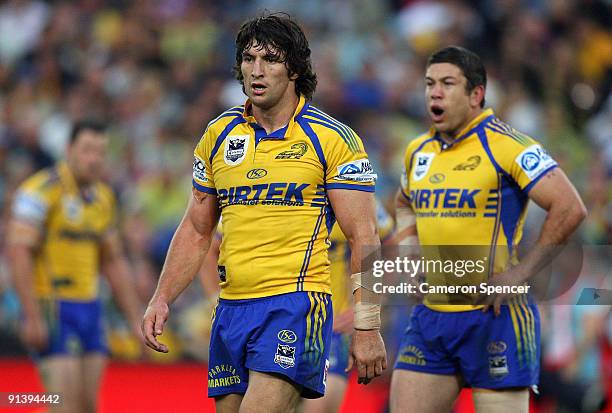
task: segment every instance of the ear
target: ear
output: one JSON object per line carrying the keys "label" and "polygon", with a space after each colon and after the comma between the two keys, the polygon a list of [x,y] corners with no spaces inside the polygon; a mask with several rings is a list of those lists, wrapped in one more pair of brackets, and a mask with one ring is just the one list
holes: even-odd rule
{"label": "ear", "polygon": [[471,91],[470,96],[470,106],[474,108],[479,107],[480,107],[480,103],[484,100],[485,94],[485,89],[483,85],[478,85],[480,86],[477,86]]}
{"label": "ear", "polygon": [[298,79],[299,77],[299,75],[295,73],[290,76],[289,75],[289,80],[292,81],[294,81]]}

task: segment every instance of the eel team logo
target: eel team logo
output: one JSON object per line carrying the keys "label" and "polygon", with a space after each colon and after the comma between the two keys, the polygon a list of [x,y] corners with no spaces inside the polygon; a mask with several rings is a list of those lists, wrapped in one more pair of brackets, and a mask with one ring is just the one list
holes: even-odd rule
{"label": "eel team logo", "polygon": [[240,164],[244,159],[246,155],[248,148],[250,139],[249,135],[240,135],[236,136],[230,136],[226,139],[225,143],[224,154],[224,160],[226,164],[232,166]]}
{"label": "eel team logo", "polygon": [[194,157],[193,168],[193,176],[194,180],[202,182],[208,182],[208,180],[206,176],[206,170],[205,165],[203,160],[196,156]]}
{"label": "eel team logo", "polygon": [[530,179],[534,179],[544,172],[557,164],[543,148],[540,145],[536,144],[527,148],[516,157],[515,161]]}
{"label": "eel team logo", "polygon": [[333,179],[340,180],[347,180],[357,182],[375,182],[377,178],[377,174],[374,172],[369,160],[365,158],[346,163],[337,167],[338,175]]}
{"label": "eel team logo", "polygon": [[277,344],[277,350],[274,358],[274,362],[283,368],[287,369],[295,366],[295,351],[296,347],[292,347],[288,345]]}
{"label": "eel team logo", "polygon": [[474,170],[475,169],[480,165],[481,161],[481,157],[477,155],[467,158],[467,161],[459,164],[454,167],[453,170],[470,171]]}
{"label": "eel team logo", "polygon": [[434,153],[417,153],[414,163],[413,176],[413,181],[419,181],[425,177],[430,168],[433,159],[435,155]]}
{"label": "eel team logo", "polygon": [[501,379],[506,376],[509,372],[507,361],[507,356],[492,356],[488,358],[489,364],[489,374],[492,378],[497,379]]}
{"label": "eel team logo", "polygon": [[308,148],[307,144],[303,142],[299,142],[291,145],[291,150],[284,151],[280,153],[276,156],[276,159],[299,159],[307,152]]}
{"label": "eel team logo", "polygon": [[291,344],[297,341],[297,335],[291,330],[289,330],[285,329],[278,332],[277,337],[280,341],[285,342],[283,343]]}

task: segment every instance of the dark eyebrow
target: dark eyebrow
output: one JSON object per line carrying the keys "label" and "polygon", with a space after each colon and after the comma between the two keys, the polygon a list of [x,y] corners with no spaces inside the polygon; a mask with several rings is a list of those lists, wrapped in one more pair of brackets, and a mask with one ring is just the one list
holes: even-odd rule
{"label": "dark eyebrow", "polygon": [[[443,82],[449,80],[453,80],[457,81],[458,79],[457,77],[453,76],[445,76],[440,79],[439,80]],[[436,80],[429,76],[426,76],[425,79],[427,81],[432,80],[430,81],[434,81]]]}

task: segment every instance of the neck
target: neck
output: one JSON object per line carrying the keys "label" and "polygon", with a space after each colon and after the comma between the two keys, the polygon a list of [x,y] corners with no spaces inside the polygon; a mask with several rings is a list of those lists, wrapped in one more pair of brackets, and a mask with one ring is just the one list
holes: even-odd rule
{"label": "neck", "polygon": [[286,97],[285,97],[274,106],[266,109],[252,105],[252,112],[259,125],[265,129],[268,134],[283,127],[288,124],[296,109],[299,101],[299,96],[292,94]]}
{"label": "neck", "polygon": [[78,177],[79,176],[75,173],[75,169],[73,166],[72,162],[68,159],[66,159],[66,162],[67,168],[74,182],[79,189],[79,190],[83,190],[89,186],[89,183],[84,181]]}
{"label": "neck", "polygon": [[460,135],[471,122],[479,116],[480,116],[483,111],[482,107],[477,109],[473,111],[467,116],[465,121],[454,130],[452,131],[440,132],[439,137],[445,142],[451,144],[455,140],[460,137]]}

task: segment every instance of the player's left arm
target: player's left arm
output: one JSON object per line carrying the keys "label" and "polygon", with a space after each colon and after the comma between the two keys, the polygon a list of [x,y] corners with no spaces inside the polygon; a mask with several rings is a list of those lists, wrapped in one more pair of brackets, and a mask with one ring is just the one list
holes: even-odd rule
{"label": "player's left arm", "polygon": [[[353,274],[365,274],[368,269],[362,268],[363,256],[364,251],[376,251],[380,245],[376,221],[376,207],[373,193],[359,190],[333,189],[328,191],[329,198],[339,225],[348,241],[351,252],[351,270]],[[360,287],[354,291],[355,311],[355,330],[351,347],[351,355],[349,361],[349,370],[352,366],[353,362],[357,365],[359,378],[357,382],[366,384],[375,377],[381,375],[387,365],[385,347],[379,332],[380,324],[380,299],[376,294]]]}
{"label": "player's left arm", "polygon": [[119,232],[116,228],[111,228],[103,237],[101,243],[101,256],[102,272],[106,275],[116,300],[124,314],[134,335],[140,339],[142,335],[140,331],[140,322],[142,314],[142,304],[136,291],[135,284],[132,280],[130,272],[130,266],[124,252]]}
{"label": "player's left arm", "polygon": [[[542,208],[548,212],[535,244],[521,260],[519,264],[500,276],[497,280],[505,285],[517,285],[526,281],[551,262],[588,214],[581,198],[577,191],[561,168],[557,167],[545,173],[543,177],[538,180],[528,193],[529,198]],[[499,307],[504,296],[492,296],[495,312],[499,315]],[[488,310],[488,304],[483,310]]]}

